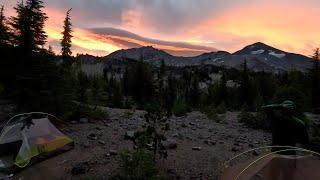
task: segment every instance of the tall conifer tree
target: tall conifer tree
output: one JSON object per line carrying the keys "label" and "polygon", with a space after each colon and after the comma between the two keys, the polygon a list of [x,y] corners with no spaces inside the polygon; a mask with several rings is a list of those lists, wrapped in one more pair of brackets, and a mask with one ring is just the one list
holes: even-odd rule
{"label": "tall conifer tree", "polygon": [[8,44],[9,42],[10,37],[9,33],[9,29],[7,25],[7,20],[4,14],[4,6],[2,6],[4,5],[0,6],[0,45]]}
{"label": "tall conifer tree", "polygon": [[71,25],[72,26],[70,15],[70,13],[72,9],[69,9],[66,14],[66,16],[64,22],[64,31],[62,32],[63,38],[62,37],[61,42],[62,50],[61,48],[63,60],[65,60],[69,58],[72,54],[71,47],[72,40],[71,40],[73,36],[72,37],[72,33]]}

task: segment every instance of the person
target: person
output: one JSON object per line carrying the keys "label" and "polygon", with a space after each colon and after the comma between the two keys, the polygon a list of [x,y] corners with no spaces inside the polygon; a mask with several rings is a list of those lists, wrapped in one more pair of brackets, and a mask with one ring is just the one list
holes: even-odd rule
{"label": "person", "polygon": [[[304,117],[303,113],[299,112],[296,107],[295,102],[287,100],[279,104],[274,104],[261,107],[266,112],[267,116],[271,123],[272,137],[272,146],[291,146],[295,147],[299,143],[303,145],[307,144],[309,140],[306,122],[302,120]],[[280,154],[293,155],[295,154],[295,151],[282,151],[284,152],[279,152]],[[273,147],[272,150],[273,152],[288,149],[288,148]]]}

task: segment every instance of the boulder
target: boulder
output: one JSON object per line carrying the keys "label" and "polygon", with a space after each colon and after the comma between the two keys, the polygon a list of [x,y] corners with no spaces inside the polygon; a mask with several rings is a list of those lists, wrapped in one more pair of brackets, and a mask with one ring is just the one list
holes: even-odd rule
{"label": "boulder", "polygon": [[163,149],[173,149],[177,148],[177,142],[173,139],[168,139],[164,141],[161,141],[161,145]]}
{"label": "boulder", "polygon": [[133,140],[134,138],[134,136],[135,132],[133,131],[127,131],[125,134],[125,140]]}

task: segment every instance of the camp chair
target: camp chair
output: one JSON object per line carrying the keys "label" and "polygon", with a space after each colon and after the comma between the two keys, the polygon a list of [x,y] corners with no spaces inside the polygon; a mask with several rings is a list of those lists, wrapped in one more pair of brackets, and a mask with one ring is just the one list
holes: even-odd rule
{"label": "camp chair", "polygon": [[[236,156],[230,160],[225,163],[225,169],[220,179],[221,180],[315,180],[320,179],[320,159],[319,161],[320,154],[315,152],[300,148],[287,146],[277,147],[283,149],[278,152],[269,152],[266,154],[256,157],[244,162],[236,163],[236,165],[230,166],[230,162],[256,149],[247,151]],[[300,155],[285,155],[277,154],[281,151],[297,151]],[[258,149],[271,148],[271,147],[256,148]]]}
{"label": "camp chair", "polygon": [[0,171],[14,171],[28,166],[34,163],[44,159],[52,156],[58,153],[64,152],[73,148],[74,144],[73,140],[68,137],[61,132],[57,128],[49,119],[49,117],[53,118],[56,122],[60,122],[55,116],[45,113],[35,112],[37,113],[28,113],[17,115],[12,118],[2,125],[0,136]]}

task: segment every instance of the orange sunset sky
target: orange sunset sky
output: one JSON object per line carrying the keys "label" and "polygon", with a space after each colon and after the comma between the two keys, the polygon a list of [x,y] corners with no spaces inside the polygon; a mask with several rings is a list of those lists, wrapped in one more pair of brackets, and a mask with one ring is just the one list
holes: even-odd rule
{"label": "orange sunset sky", "polygon": [[[48,37],[48,45],[52,45],[56,53],[60,53],[59,41],[61,37],[62,26],[65,13],[69,8],[73,8],[71,15],[73,26],[73,54],[82,53],[104,56],[116,50],[151,45],[175,55],[190,56],[198,55],[202,53],[217,50],[222,50],[233,52],[242,48],[247,45],[260,41],[283,50],[310,56],[313,49],[320,46],[320,0],[314,0],[44,0],[46,12],[49,18],[45,27]],[[17,0],[0,0],[0,4],[5,5],[5,15],[9,17],[15,15],[13,8],[16,4]]]}

